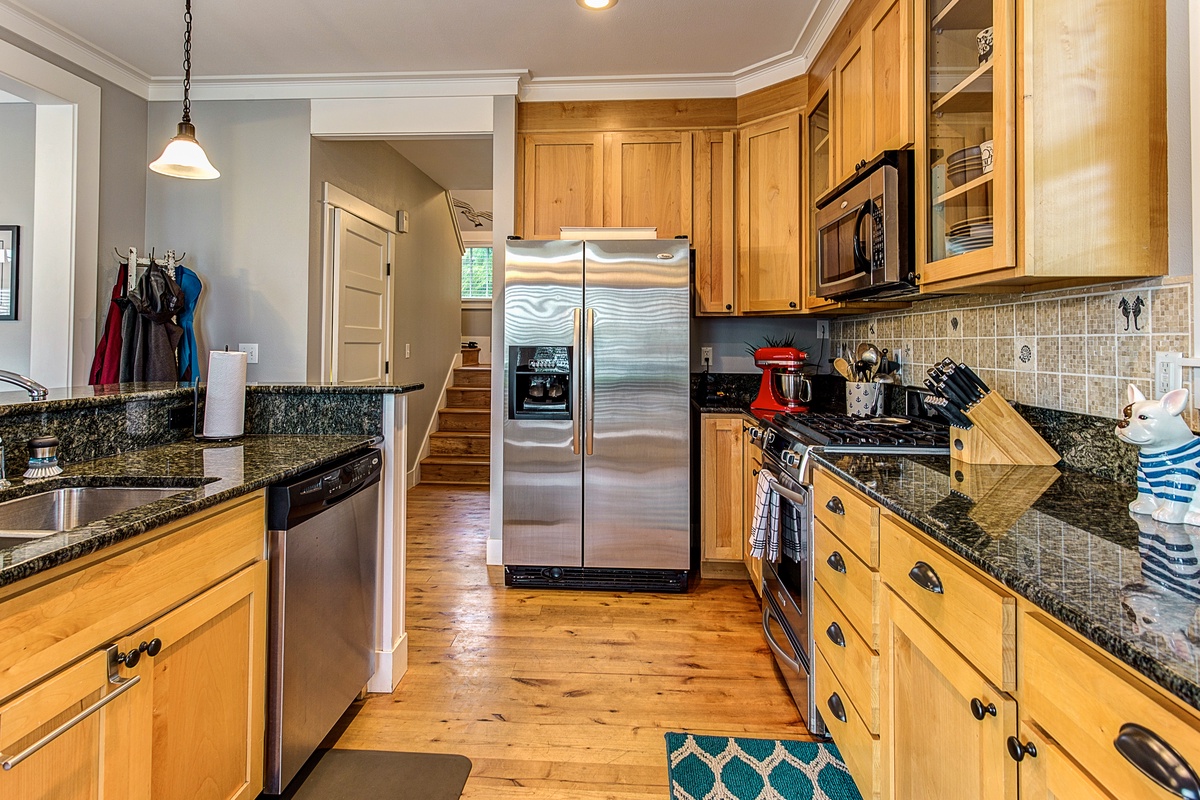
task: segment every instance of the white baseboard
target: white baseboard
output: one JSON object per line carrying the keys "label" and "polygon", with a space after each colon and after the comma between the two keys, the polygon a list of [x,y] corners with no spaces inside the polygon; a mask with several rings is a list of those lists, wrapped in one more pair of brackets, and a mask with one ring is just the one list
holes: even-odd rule
{"label": "white baseboard", "polygon": [[411,489],[420,483],[420,462],[418,461],[411,470],[408,471],[406,475],[406,484],[408,489]]}
{"label": "white baseboard", "polygon": [[367,684],[367,692],[389,694],[393,692],[407,670],[408,662],[408,635],[405,631],[391,652],[377,650],[375,654],[376,664],[376,671]]}
{"label": "white baseboard", "polygon": [[503,564],[502,549],[502,539],[494,538],[488,538],[487,545],[486,563],[490,566],[499,566]]}

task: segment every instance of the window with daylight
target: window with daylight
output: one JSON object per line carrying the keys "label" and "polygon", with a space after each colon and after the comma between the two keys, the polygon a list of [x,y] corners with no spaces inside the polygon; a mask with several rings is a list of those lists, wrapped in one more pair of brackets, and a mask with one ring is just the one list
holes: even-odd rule
{"label": "window with daylight", "polygon": [[481,247],[467,247],[462,259],[462,288],[461,295],[463,299],[480,300],[492,300],[492,290],[493,249],[491,246]]}

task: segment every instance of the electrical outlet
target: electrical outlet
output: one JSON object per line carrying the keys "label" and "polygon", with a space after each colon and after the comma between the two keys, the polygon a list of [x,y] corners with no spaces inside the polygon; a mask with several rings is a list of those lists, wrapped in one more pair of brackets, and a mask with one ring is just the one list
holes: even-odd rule
{"label": "electrical outlet", "polygon": [[410,343],[405,343],[405,358],[411,358],[411,347]]}
{"label": "electrical outlet", "polygon": [[1181,387],[1183,383],[1182,357],[1182,352],[1157,352],[1155,363],[1155,394],[1160,397],[1168,392]]}
{"label": "electrical outlet", "polygon": [[818,320],[816,323],[816,338],[819,340],[825,340],[830,338],[829,333],[829,322],[826,320]]}
{"label": "electrical outlet", "polygon": [[258,343],[246,343],[238,345],[238,350],[247,353],[247,364],[255,364],[259,362]]}
{"label": "electrical outlet", "polygon": [[711,367],[713,362],[713,347],[701,347],[701,360],[702,364]]}

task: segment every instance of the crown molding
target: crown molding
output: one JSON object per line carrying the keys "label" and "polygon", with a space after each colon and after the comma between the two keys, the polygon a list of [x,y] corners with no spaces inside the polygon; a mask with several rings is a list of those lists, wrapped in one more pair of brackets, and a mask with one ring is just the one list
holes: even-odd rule
{"label": "crown molding", "polygon": [[7,0],[0,0],[0,28],[6,29],[96,75],[145,99],[149,96],[150,76],[117,57],[28,10]]}
{"label": "crown molding", "polygon": [[[852,0],[818,0],[790,52],[785,52],[731,73],[709,74],[530,78],[528,70],[467,71],[459,72],[214,76],[193,78],[193,96],[198,100],[323,99],[393,97],[517,96],[524,101],[540,101],[733,98],[804,74]],[[0,0],[0,26],[147,100],[152,101],[179,101],[183,95],[180,76],[149,76],[115,56],[9,0]]]}
{"label": "crown molding", "polygon": [[[324,75],[270,75],[193,77],[191,95],[196,100],[338,99],[420,97],[452,97],[517,95],[522,81],[529,73],[524,70],[449,72],[340,74]],[[178,101],[182,99],[182,84],[179,76],[151,78],[148,99],[152,101]]]}

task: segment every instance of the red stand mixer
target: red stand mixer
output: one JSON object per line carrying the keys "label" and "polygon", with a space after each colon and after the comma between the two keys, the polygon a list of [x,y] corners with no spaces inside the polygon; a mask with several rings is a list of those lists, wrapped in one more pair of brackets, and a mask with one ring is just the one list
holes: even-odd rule
{"label": "red stand mixer", "polygon": [[806,353],[792,347],[761,347],[754,352],[755,365],[764,370],[758,394],[751,404],[752,410],[769,411],[803,412],[808,410],[806,403],[810,402],[812,397],[812,384],[801,372],[806,359]]}

